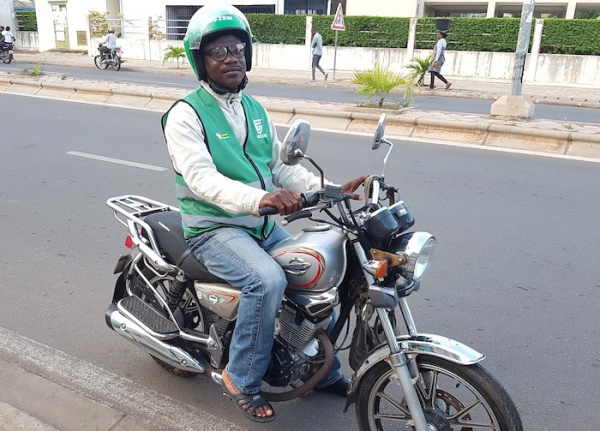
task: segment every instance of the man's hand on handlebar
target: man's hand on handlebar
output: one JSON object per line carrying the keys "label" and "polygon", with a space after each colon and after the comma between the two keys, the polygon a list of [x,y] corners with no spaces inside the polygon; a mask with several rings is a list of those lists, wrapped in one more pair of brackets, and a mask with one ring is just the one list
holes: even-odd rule
{"label": "man's hand on handlebar", "polygon": [[353,192],[363,184],[368,177],[367,175],[363,175],[342,185],[341,190],[343,194],[350,194],[350,198],[354,200],[362,200],[362,196]]}
{"label": "man's hand on handlebar", "polygon": [[301,210],[303,206],[301,195],[288,189],[282,189],[273,192],[267,193],[261,200],[259,204],[259,208],[270,207],[276,207],[279,215],[283,216],[288,215]]}

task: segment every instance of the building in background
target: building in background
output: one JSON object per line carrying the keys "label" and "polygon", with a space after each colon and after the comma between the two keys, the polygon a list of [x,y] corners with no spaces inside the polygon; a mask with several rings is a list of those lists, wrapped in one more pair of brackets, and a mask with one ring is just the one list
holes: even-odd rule
{"label": "building in background", "polygon": [[[108,19],[115,21],[121,18],[139,22],[139,33],[147,32],[148,20],[164,21],[167,40],[182,40],[190,17],[202,6],[212,1],[221,3],[227,0],[151,0],[36,0],[35,5],[38,29],[38,50],[43,51],[54,49],[79,50],[88,50],[90,38],[89,18],[90,10],[108,14]],[[520,16],[522,1],[478,0],[277,0],[234,0],[226,2],[233,4],[245,13],[301,14],[334,14],[340,2],[346,16],[358,15],[396,17],[445,16],[455,17],[462,16],[489,17]],[[535,6],[536,15],[547,14],[561,18],[574,18],[579,13],[590,11],[600,11],[600,0],[537,0]],[[13,0],[0,0],[0,19],[14,26]]]}
{"label": "building in background", "polygon": [[[486,18],[510,16],[520,16],[523,1],[477,0],[372,0],[367,1],[361,0],[347,0],[347,6],[344,10],[347,15],[389,16],[410,17],[420,17],[424,16],[439,17],[445,16],[452,17],[481,17]],[[535,15],[549,15],[554,17],[571,19],[576,17],[576,12],[600,11],[600,0],[546,0],[542,1],[536,0],[535,5]]]}

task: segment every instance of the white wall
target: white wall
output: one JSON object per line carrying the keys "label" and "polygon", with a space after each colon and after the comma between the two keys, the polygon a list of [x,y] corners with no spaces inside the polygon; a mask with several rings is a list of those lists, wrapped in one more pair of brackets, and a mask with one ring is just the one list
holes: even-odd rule
{"label": "white wall", "polygon": [[[375,16],[398,17],[415,17],[417,5],[417,0],[347,0],[346,5],[345,15],[364,16]],[[334,9],[331,13],[335,13]]]}
{"label": "white wall", "polygon": [[136,19],[151,17],[161,16],[165,19],[166,9],[166,5],[175,5],[198,6],[207,4],[212,2],[220,4],[253,5],[275,5],[276,13],[283,13],[278,10],[283,8],[283,2],[280,0],[187,0],[183,1],[173,0],[122,0],[122,13],[129,18]]}
{"label": "white wall", "polygon": [[[527,57],[524,82],[532,82],[556,85],[574,85],[600,87],[600,56],[577,56],[550,54],[539,54],[535,71],[529,70],[533,65]],[[503,53],[460,51],[446,51],[446,60],[442,71],[444,76],[450,77],[501,80],[511,80],[514,61],[514,53]],[[408,72],[404,67],[410,60],[406,49],[385,49],[337,47],[336,71],[351,71],[372,69],[377,62],[395,72],[402,74]],[[253,66],[286,70],[310,70],[310,52],[306,46],[277,44],[268,44],[256,43],[253,52]],[[162,62],[165,48],[169,45],[182,46],[182,42],[168,41],[150,41],[149,55],[146,51],[144,40],[119,39],[119,45],[123,48],[125,58],[148,59]],[[321,64],[326,70],[332,71],[334,59],[334,47],[325,46]],[[430,50],[414,50],[414,57],[425,57],[430,54]],[[187,60],[180,62],[186,67]]]}
{"label": "white wall", "polygon": [[[106,0],[87,0],[84,2],[66,2],[67,10],[68,32],[70,44],[72,49],[77,49],[77,31],[84,31],[89,32],[88,17],[90,11],[106,12]],[[36,10],[38,26],[39,42],[39,50],[44,51],[56,48],[53,16],[50,2],[44,1],[36,1]]]}
{"label": "white wall", "polygon": [[16,26],[16,22],[14,18],[13,11],[13,0],[0,0],[0,25],[5,26],[10,26],[13,34],[15,33]]}

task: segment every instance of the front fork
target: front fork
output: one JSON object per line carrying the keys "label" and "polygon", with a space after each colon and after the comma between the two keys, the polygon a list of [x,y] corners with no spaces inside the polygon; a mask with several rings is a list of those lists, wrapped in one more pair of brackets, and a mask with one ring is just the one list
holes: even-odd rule
{"label": "front fork", "polygon": [[[415,359],[411,355],[407,356],[402,350],[394,332],[394,328],[390,321],[387,312],[382,308],[377,308],[377,313],[381,323],[390,351],[389,359],[390,364],[398,378],[404,394],[404,398],[410,411],[414,426],[416,431],[428,431],[427,423],[416,391],[415,384],[418,378],[418,370]],[[411,368],[413,368],[413,372],[411,375]]]}

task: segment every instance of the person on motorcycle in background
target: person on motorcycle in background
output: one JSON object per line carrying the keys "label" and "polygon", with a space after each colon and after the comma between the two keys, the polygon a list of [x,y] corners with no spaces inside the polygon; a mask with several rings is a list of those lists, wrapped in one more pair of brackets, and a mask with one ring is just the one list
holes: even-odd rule
{"label": "person on motorcycle in background", "polygon": [[106,54],[117,49],[117,37],[114,33],[114,29],[109,29],[107,34],[100,40],[99,45],[99,49],[101,56],[103,62],[106,58]]}
{"label": "person on motorcycle in background", "polygon": [[[253,37],[247,19],[237,8],[227,5],[206,5],[197,11],[191,19],[184,40],[187,57],[200,83],[199,87],[183,99],[176,102],[162,118],[163,130],[175,174],[177,200],[181,212],[185,237],[194,256],[205,265],[209,272],[242,290],[237,319],[230,346],[229,361],[222,374],[223,390],[249,419],[260,422],[270,422],[276,416],[271,406],[261,395],[261,382],[269,364],[274,337],[274,325],[287,283],[283,270],[266,251],[290,235],[268,217],[258,217],[260,207],[276,207],[280,215],[287,215],[302,209],[301,192],[320,189],[320,179],[301,165],[287,166],[282,163],[279,156],[281,147],[274,124],[264,108],[252,97],[242,92],[248,81],[246,72],[251,70]],[[339,372],[340,362],[336,356],[331,373],[315,388],[345,397],[350,381]],[[362,176],[341,186],[353,199],[361,199],[354,192],[367,178]]]}
{"label": "person on motorcycle in background", "polygon": [[0,39],[2,42],[0,48],[4,49],[13,45],[15,40],[13,35],[10,30],[10,26],[6,26],[6,28],[1,31],[2,38]]}

